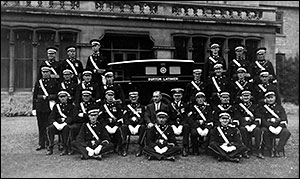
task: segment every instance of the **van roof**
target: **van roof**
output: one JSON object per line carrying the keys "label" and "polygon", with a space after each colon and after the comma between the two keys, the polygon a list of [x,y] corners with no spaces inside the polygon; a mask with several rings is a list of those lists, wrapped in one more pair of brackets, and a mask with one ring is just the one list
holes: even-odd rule
{"label": "van roof", "polygon": [[179,62],[184,63],[194,63],[194,61],[193,60],[189,60],[175,59],[144,59],[142,60],[132,60],[126,61],[116,62],[108,63],[109,66],[113,65],[128,64],[133,63],[148,62],[177,62],[181,63]]}

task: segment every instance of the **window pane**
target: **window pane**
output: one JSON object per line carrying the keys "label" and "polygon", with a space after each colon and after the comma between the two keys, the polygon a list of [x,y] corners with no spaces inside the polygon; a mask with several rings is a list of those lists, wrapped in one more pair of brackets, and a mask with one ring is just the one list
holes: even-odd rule
{"label": "window pane", "polygon": [[170,66],[169,69],[171,75],[177,75],[181,74],[181,70],[180,66]]}
{"label": "window pane", "polygon": [[174,39],[174,44],[175,48],[174,57],[176,59],[188,59],[187,53],[188,49],[188,43],[189,37],[177,36],[175,36]]}
{"label": "window pane", "polygon": [[234,38],[233,39],[229,39],[228,42],[228,46],[229,50],[228,55],[228,61],[231,61],[236,58],[235,49],[236,46],[240,44],[242,44],[243,40],[244,39]]}
{"label": "window pane", "polygon": [[9,29],[5,29],[1,28],[1,89],[6,90],[8,90],[9,86],[9,45],[9,33],[10,33]]}
{"label": "window pane", "polygon": [[204,63],[205,61],[205,57],[207,46],[206,48],[207,38],[201,37],[193,37],[192,40],[192,48],[193,46],[192,58],[195,62],[196,63]]}
{"label": "window pane", "polygon": [[67,53],[65,49],[66,48],[69,46],[74,45],[76,45],[77,39],[77,33],[75,32],[60,32],[59,35],[60,42],[59,53],[59,60],[63,60],[67,58]]}
{"label": "window pane", "polygon": [[254,39],[249,39],[247,40],[246,41],[246,48],[247,50],[246,55],[250,62],[254,62],[256,59],[256,54],[255,52],[258,47],[258,43],[259,45],[260,40]]}
{"label": "window pane", "polygon": [[54,46],[55,36],[55,32],[51,31],[39,31],[37,32],[38,44],[37,48],[38,54],[37,53],[38,62],[38,66],[40,66],[41,62],[46,60],[48,58],[47,55],[46,48],[52,46]]}
{"label": "window pane", "polygon": [[145,72],[146,75],[156,75],[157,73],[157,67],[146,67]]}

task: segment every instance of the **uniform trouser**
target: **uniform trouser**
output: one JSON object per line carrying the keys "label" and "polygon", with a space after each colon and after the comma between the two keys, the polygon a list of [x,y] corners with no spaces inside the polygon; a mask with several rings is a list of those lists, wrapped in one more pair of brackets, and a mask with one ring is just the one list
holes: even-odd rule
{"label": "uniform trouser", "polygon": [[55,126],[52,123],[51,125],[47,127],[47,135],[49,142],[49,148],[53,148],[54,144],[54,140],[55,134],[59,134],[59,132],[62,136],[63,144],[64,147],[67,147],[67,144],[69,136],[69,125],[64,126],[62,130],[61,131],[57,130]]}
{"label": "uniform trouser", "polygon": [[[138,133],[139,137],[137,142],[138,142],[139,145],[143,145],[144,143],[145,136],[146,126],[142,124],[142,126],[141,124],[138,130]],[[123,138],[122,144],[123,144],[127,143],[127,139],[126,141],[128,135],[131,135],[131,133],[128,127],[128,125],[122,125],[121,130],[124,137]]]}
{"label": "uniform trouser", "polygon": [[[179,136],[183,136],[183,140],[182,143],[183,147],[188,147],[189,145],[189,134],[190,130],[189,132],[190,129],[188,124],[181,124],[183,125],[182,132]],[[177,125],[176,127],[178,127]]]}
{"label": "uniform trouser", "polygon": [[251,141],[253,136],[255,139],[255,149],[258,153],[260,151],[263,139],[263,135],[261,134],[263,134],[262,130],[258,127],[257,128],[256,126],[252,132],[248,132],[246,128],[243,126],[244,127],[240,127],[240,132],[242,136],[242,140],[244,144],[249,149],[247,150],[251,150],[251,146],[252,142]]}
{"label": "uniform trouser", "polygon": [[111,141],[115,146],[115,147],[123,145],[122,144],[123,139],[124,141],[122,131],[121,132],[121,127],[118,127],[118,128],[114,134],[110,134],[109,132],[110,139],[111,137]]}
{"label": "uniform trouser", "polygon": [[49,145],[49,143],[47,139],[46,130],[46,129],[49,124],[48,118],[51,112],[37,112],[37,120],[39,136],[39,145],[43,147],[45,147]]}
{"label": "uniform trouser", "polygon": [[196,128],[191,128],[191,140],[193,152],[198,152],[199,150],[199,141],[201,141],[203,145],[204,149],[207,149],[209,142],[209,131],[207,135],[208,136],[203,137],[205,136],[200,136]]}
{"label": "uniform trouser", "polygon": [[[87,146],[79,142],[75,140],[71,144],[74,149],[81,154],[82,154],[82,155],[84,159],[88,159],[89,158],[88,153],[88,151],[86,149]],[[101,144],[102,146],[102,148],[99,154],[101,154],[101,155],[109,153],[113,151],[114,149],[114,144],[110,142],[108,143]],[[88,146],[89,147],[93,149],[97,148],[100,145],[94,146]]]}
{"label": "uniform trouser", "polygon": [[[275,150],[279,152],[283,152],[285,146],[291,134],[289,130],[286,128],[282,128],[281,132],[277,135],[274,134],[270,132],[268,128],[263,127],[262,129],[263,133],[263,143],[266,148],[268,151]],[[279,142],[277,146],[273,146],[273,140],[279,137]]]}
{"label": "uniform trouser", "polygon": [[77,139],[76,138],[80,131],[82,124],[83,123],[75,123],[69,126],[70,131],[69,132],[69,140],[73,141]]}
{"label": "uniform trouser", "polygon": [[181,148],[178,146],[168,147],[168,149],[165,153],[161,154],[156,152],[155,149],[149,146],[145,146],[143,150],[143,152],[145,155],[152,156],[158,159],[159,160],[164,159],[171,156],[174,156],[181,153]]}
{"label": "uniform trouser", "polygon": [[241,144],[238,145],[234,145],[236,148],[237,149],[231,152],[227,153],[219,146],[223,145],[218,143],[219,142],[212,141],[214,142],[210,142],[209,147],[217,156],[227,159],[229,158],[233,158],[237,157],[247,151],[247,147],[245,145]]}

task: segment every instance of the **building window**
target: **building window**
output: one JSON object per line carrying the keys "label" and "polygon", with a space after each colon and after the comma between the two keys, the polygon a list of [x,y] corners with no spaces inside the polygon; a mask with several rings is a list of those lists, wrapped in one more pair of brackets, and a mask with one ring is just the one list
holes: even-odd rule
{"label": "building window", "polygon": [[229,39],[228,40],[228,50],[229,48],[228,55],[228,63],[234,59],[236,58],[235,47],[238,45],[243,43],[243,39],[241,38],[231,38]]}
{"label": "building window", "polygon": [[42,62],[46,60],[48,58],[47,55],[46,48],[52,46],[54,46],[55,36],[55,31],[50,31],[44,30],[42,31],[37,31],[37,39],[38,43],[37,50],[38,68],[40,66]]}
{"label": "building window", "polygon": [[9,43],[10,31],[9,29],[1,28],[1,90],[3,90],[7,91],[9,87],[9,71],[10,67],[9,51]]}
{"label": "building window", "polygon": [[205,58],[207,53],[207,44],[208,38],[206,37],[192,37],[192,61],[193,59],[195,63],[203,63],[205,62]]}
{"label": "building window", "polygon": [[175,49],[174,56],[175,59],[188,59],[188,47],[189,47],[188,43],[190,39],[190,37],[184,36],[174,36],[174,45]]}
{"label": "building window", "polygon": [[283,34],[283,12],[282,12],[278,11],[280,12],[276,12],[276,21],[280,22],[280,27],[276,27],[276,29],[275,29],[277,34]]}
{"label": "building window", "polygon": [[14,83],[15,89],[16,91],[20,90],[24,91],[30,91],[32,88],[33,80],[33,76],[32,69],[33,71],[32,60],[32,54],[33,50],[32,45],[32,37],[33,33],[31,30],[23,29],[18,29],[14,31],[15,37],[15,48],[14,52],[15,60],[15,68],[14,72],[15,76]]}
{"label": "building window", "polygon": [[59,32],[59,38],[60,42],[59,49],[59,60],[61,61],[68,58],[68,56],[66,50],[65,50],[68,46],[72,46],[72,45],[76,46],[77,38],[77,34],[78,34],[77,32],[63,31],[64,32]]}

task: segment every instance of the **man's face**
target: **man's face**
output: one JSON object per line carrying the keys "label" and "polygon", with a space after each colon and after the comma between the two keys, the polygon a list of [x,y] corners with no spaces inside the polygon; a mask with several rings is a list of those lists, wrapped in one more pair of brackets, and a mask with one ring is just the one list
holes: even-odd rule
{"label": "man's face", "polygon": [[66,94],[62,94],[58,97],[61,103],[67,103],[68,97]]}
{"label": "man's face", "polygon": [[113,84],[114,78],[113,76],[107,76],[105,77],[107,84]]}
{"label": "man's face", "polygon": [[50,78],[50,73],[51,75],[50,71],[42,71],[42,77],[45,78]]}
{"label": "man's face", "polygon": [[220,95],[220,100],[222,104],[229,104],[230,100],[230,97],[226,95],[222,95],[221,97]]}
{"label": "man's face", "polygon": [[249,102],[252,96],[250,95],[252,94],[244,94],[241,96],[241,100],[244,102]]}
{"label": "man's face", "polygon": [[70,59],[71,58],[75,58],[76,56],[76,51],[74,50],[69,50],[67,53]]}
{"label": "man's face", "polygon": [[194,74],[194,80],[199,81],[201,78],[201,73],[197,72],[195,73],[194,71],[193,76]]}
{"label": "man's face", "polygon": [[260,78],[261,82],[264,83],[264,84],[269,82],[269,76],[267,75],[268,76],[264,75],[261,75]]}
{"label": "man's face", "polygon": [[89,115],[89,119],[91,124],[95,124],[99,115],[98,113],[92,113],[90,114]]}
{"label": "man's face", "polygon": [[266,98],[266,103],[269,104],[274,104],[276,100],[276,96],[274,95],[268,95]]}
{"label": "man's face", "polygon": [[113,102],[114,100],[114,94],[111,93],[107,93],[105,96],[107,101],[109,102]]}
{"label": "man's face", "polygon": [[57,53],[48,53],[47,55],[49,60],[55,60],[56,54]]}
{"label": "man's face", "polygon": [[139,98],[139,96],[137,95],[130,95],[129,98],[132,104],[133,103],[137,103],[137,102]]}
{"label": "man's face", "polygon": [[92,44],[92,49],[94,52],[98,52],[101,46],[100,44],[94,44],[93,46]]}
{"label": "man's face", "polygon": [[265,60],[265,53],[261,53],[263,54],[257,54],[257,60]]}
{"label": "man's face", "polygon": [[92,96],[89,94],[83,94],[82,96],[82,100],[85,102],[89,102],[91,100]]}
{"label": "man's face", "polygon": [[214,47],[216,48],[212,48],[211,51],[213,55],[218,55],[219,49],[218,47]]}
{"label": "man's face", "polygon": [[173,94],[174,101],[181,101],[183,95],[180,93],[177,93]]}
{"label": "man's face", "polygon": [[221,117],[219,120],[221,125],[223,126],[227,126],[230,120],[229,118],[225,117]]}
{"label": "man's face", "polygon": [[215,68],[214,71],[217,76],[220,76],[222,74],[223,70],[223,68]]}
{"label": "man's face", "polygon": [[72,74],[63,74],[63,78],[67,81],[71,80]]}
{"label": "man's face", "polygon": [[90,82],[92,78],[92,76],[90,75],[83,75],[83,80],[86,82]]}
{"label": "man's face", "polygon": [[242,58],[243,56],[243,51],[241,50],[237,50],[239,51],[235,51],[237,59],[238,58]]}
{"label": "man's face", "polygon": [[200,97],[196,97],[196,100],[197,104],[204,104],[206,98],[203,96],[198,96]]}
{"label": "man's face", "polygon": [[238,79],[244,79],[246,73],[244,72],[239,72],[237,73]]}
{"label": "man's face", "polygon": [[168,118],[164,115],[161,115],[157,116],[157,118],[158,124],[163,125],[166,123],[167,119]]}
{"label": "man's face", "polygon": [[159,92],[155,92],[154,91],[153,96],[152,98],[155,103],[160,102],[162,98],[162,96]]}

